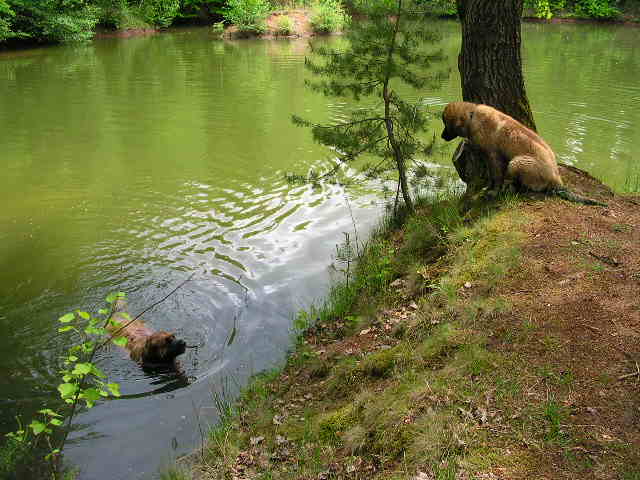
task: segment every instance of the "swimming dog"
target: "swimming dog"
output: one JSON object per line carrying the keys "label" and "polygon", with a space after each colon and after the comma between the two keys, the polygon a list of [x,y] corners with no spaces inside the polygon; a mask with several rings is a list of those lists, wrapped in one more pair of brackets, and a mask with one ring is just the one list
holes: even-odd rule
{"label": "swimming dog", "polygon": [[186,349],[186,341],[176,339],[175,334],[164,331],[154,331],[139,319],[129,320],[126,315],[126,303],[123,298],[118,298],[113,305],[113,312],[106,329],[116,336],[123,336],[128,339],[125,348],[129,351],[131,359],[145,366],[162,365],[169,365],[175,362],[176,357],[184,353]]}

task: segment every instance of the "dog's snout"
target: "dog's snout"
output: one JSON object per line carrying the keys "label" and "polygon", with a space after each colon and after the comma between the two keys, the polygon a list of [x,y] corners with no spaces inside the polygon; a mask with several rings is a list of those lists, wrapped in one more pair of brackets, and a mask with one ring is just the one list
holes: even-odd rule
{"label": "dog's snout", "polygon": [[450,141],[454,139],[457,135],[454,133],[449,132],[447,128],[445,128],[442,133],[440,137],[446,141]]}
{"label": "dog's snout", "polygon": [[173,342],[173,347],[174,351],[178,354],[183,354],[186,350],[186,343],[184,340],[180,339]]}

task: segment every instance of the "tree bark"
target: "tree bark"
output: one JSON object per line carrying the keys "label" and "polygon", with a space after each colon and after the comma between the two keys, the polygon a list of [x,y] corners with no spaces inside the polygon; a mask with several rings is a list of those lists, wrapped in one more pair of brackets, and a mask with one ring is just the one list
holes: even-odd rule
{"label": "tree bark", "polygon": [[[462,45],[458,60],[458,66],[461,77],[463,100],[492,106],[509,115],[535,131],[536,127],[526,94],[521,62],[521,19],[524,0],[456,0],[462,31]],[[482,152],[471,147],[468,142],[461,142],[454,156],[454,164],[461,178],[467,185],[466,198],[473,197],[484,188],[491,185],[487,162]]]}

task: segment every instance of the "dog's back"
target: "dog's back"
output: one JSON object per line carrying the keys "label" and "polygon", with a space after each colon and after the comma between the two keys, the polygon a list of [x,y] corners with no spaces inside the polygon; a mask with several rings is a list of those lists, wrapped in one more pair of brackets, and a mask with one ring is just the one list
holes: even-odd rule
{"label": "dog's back", "polygon": [[503,155],[510,159],[520,155],[530,155],[538,157],[543,157],[555,160],[555,154],[541,136],[510,116],[488,105],[476,105],[471,122],[470,130],[473,136],[473,142],[481,146],[500,150]]}
{"label": "dog's back", "polygon": [[111,334],[126,337],[128,341],[125,347],[130,353],[130,357],[134,360],[146,364],[166,364],[174,361],[177,356],[185,352],[186,344],[183,340],[176,339],[174,334],[163,331],[156,332],[150,328],[140,319],[130,317],[127,311],[127,305],[124,298],[118,298],[112,305],[111,321],[107,324],[107,329]]}

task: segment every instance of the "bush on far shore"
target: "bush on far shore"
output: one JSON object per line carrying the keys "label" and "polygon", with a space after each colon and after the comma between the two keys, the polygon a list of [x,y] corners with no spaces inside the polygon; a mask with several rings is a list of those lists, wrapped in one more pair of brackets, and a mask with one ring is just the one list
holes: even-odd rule
{"label": "bush on far shore", "polygon": [[266,19],[271,10],[271,6],[268,0],[228,0],[228,7],[223,14],[226,21],[237,26],[241,32],[253,33],[260,34],[266,32]]}
{"label": "bush on far shore", "polygon": [[294,21],[288,15],[283,15],[278,18],[277,28],[276,33],[279,35],[291,35],[295,29],[295,25]]}
{"label": "bush on far shore", "polygon": [[318,33],[328,33],[341,31],[348,22],[349,18],[340,0],[320,0],[313,8],[313,12],[310,20],[313,30]]}

